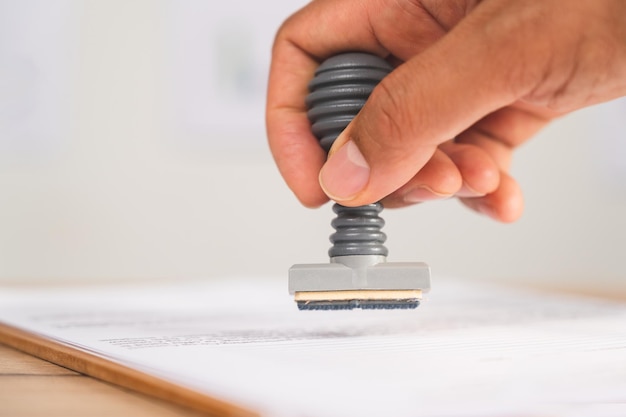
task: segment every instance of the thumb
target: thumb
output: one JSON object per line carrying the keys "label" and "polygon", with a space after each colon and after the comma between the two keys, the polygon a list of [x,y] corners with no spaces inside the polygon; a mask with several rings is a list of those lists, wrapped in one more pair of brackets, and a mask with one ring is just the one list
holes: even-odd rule
{"label": "thumb", "polygon": [[436,44],[398,67],[376,87],[362,110],[336,140],[320,173],[320,184],[330,198],[348,206],[368,204],[381,199],[403,186],[427,163],[440,144],[454,137],[488,114],[519,99],[530,89],[532,78],[520,73],[528,65],[515,65],[531,52],[519,49],[529,49],[532,42],[520,42],[519,34],[511,34],[511,11],[480,6]]}

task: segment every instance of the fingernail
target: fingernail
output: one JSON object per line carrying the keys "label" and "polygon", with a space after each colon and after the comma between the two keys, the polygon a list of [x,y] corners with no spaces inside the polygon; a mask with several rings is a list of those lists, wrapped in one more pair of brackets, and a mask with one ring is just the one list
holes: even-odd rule
{"label": "fingernail", "polygon": [[434,191],[429,187],[425,186],[419,186],[409,191],[405,194],[403,198],[406,203],[418,203],[426,201],[442,199],[450,197],[452,195],[446,194],[438,193]]}
{"label": "fingernail", "polygon": [[485,195],[485,193],[479,193],[464,182],[462,186],[456,194],[457,197],[481,197]]}
{"label": "fingernail", "polygon": [[320,172],[319,178],[320,184],[325,193],[332,199],[338,201],[349,200],[363,190],[369,181],[370,167],[362,154],[354,142],[349,140],[340,148],[332,153]]}

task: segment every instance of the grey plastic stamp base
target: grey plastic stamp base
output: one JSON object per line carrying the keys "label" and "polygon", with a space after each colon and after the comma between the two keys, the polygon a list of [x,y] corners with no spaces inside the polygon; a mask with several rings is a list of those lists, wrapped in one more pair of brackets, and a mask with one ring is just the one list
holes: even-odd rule
{"label": "grey plastic stamp base", "polygon": [[331,262],[327,264],[298,264],[291,267],[289,271],[289,294],[304,291],[330,291],[353,290],[411,290],[418,289],[428,293],[430,289],[430,269],[428,265],[422,262],[386,262],[383,256],[362,256],[357,255],[331,258]]}
{"label": "grey plastic stamp base", "polygon": [[[420,290],[425,293],[430,290],[430,268],[422,262],[386,263],[387,249],[384,245],[387,236],[382,231],[385,222],[379,215],[383,207],[381,202],[358,207],[347,207],[337,204],[333,205],[333,211],[338,215],[331,224],[335,230],[330,239],[333,246],[329,249],[330,264],[304,264],[292,266],[289,271],[289,293],[314,292],[386,290]],[[321,64],[309,86],[310,93],[305,100],[312,131],[319,141],[322,148],[328,151],[337,137],[358,113],[375,87],[393,68],[383,58],[363,53],[348,53],[332,57]],[[392,300],[368,298],[366,293],[362,299],[338,300],[314,300],[298,299],[298,308],[302,310],[373,309],[416,308],[420,302],[417,296]]]}

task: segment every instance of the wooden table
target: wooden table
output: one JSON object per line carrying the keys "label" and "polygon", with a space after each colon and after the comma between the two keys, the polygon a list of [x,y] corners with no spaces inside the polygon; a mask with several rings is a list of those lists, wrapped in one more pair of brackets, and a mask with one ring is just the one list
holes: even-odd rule
{"label": "wooden table", "polygon": [[197,417],[206,415],[153,398],[119,388],[26,354],[4,345],[0,344],[0,417],[32,417],[36,416],[57,417],[87,416],[96,417],[100,416],[159,417]]}

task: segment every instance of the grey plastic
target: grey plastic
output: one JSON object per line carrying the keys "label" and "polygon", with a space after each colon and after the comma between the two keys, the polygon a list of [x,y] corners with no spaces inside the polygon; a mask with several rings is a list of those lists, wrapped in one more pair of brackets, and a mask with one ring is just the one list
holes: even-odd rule
{"label": "grey plastic", "polygon": [[355,207],[347,207],[337,204],[333,204],[333,210],[338,216],[330,223],[337,231],[330,236],[330,240],[333,245],[329,250],[329,254],[330,258],[357,255],[367,255],[388,256],[388,251],[384,244],[387,236],[381,230],[385,223],[383,219],[378,215],[383,208],[381,203],[370,204],[370,205]]}
{"label": "grey plastic", "polygon": [[[406,263],[386,263],[387,249],[384,245],[387,236],[381,231],[385,221],[379,216],[383,205],[376,203],[370,205],[352,208],[334,204],[333,209],[337,215],[332,224],[336,231],[330,238],[333,245],[328,251],[332,263],[319,265],[314,264],[294,265],[289,272],[289,293],[302,291],[371,290],[401,290],[420,289],[426,293],[430,287],[430,271],[428,266],[422,262]],[[375,87],[393,69],[383,58],[363,53],[346,53],[330,58],[320,65],[309,85],[310,94],[305,98],[313,133],[318,138],[323,149],[328,151],[337,137],[359,112]],[[415,308],[420,302],[388,302],[362,305],[354,300],[337,308],[408,308]],[[317,305],[322,309],[333,309],[333,301]]]}
{"label": "grey plastic", "polygon": [[315,77],[309,84],[310,93],[306,99],[306,104],[309,109],[308,116],[311,122],[314,135],[319,139],[322,147],[328,152],[334,141],[361,109],[374,88],[393,68],[383,59],[373,55],[362,53],[346,53],[329,58],[319,66],[315,73]]}
{"label": "grey plastic", "polygon": [[[298,292],[366,290],[420,290],[424,293],[428,293],[430,289],[430,268],[424,262],[387,262],[384,256],[359,255],[355,256],[343,256],[331,259],[331,263],[325,264],[308,264],[294,265],[289,271],[289,291],[292,295]],[[298,301],[297,305],[300,310],[349,310],[357,308],[366,309],[416,309],[422,301],[418,298],[403,298],[394,300],[373,300],[361,299],[314,301]]]}
{"label": "grey plastic", "polygon": [[[309,83],[310,93],[305,101],[309,109],[308,114],[314,135],[320,140],[320,145],[328,151],[337,137],[357,114],[363,106],[376,85],[393,69],[384,59],[374,55],[363,53],[346,53],[329,58],[317,68],[314,79]],[[384,221],[378,214],[383,210],[380,202],[370,205],[352,208],[334,204],[333,209],[338,217],[331,224],[337,231],[329,238],[333,244],[329,251],[329,257],[360,255],[377,255],[386,256],[388,251],[384,244],[386,237],[381,229],[384,225]]]}
{"label": "grey plastic", "polygon": [[[385,257],[357,256],[332,258],[329,264],[301,264],[292,266],[289,271],[289,292],[293,294],[300,291],[330,291],[353,290],[405,290],[420,289],[424,292],[428,292],[430,288],[430,268],[424,262],[386,262]],[[367,263],[363,266],[358,266],[359,262]],[[380,262],[368,264],[372,260]],[[346,264],[345,260],[354,262]],[[360,258],[357,263],[355,258]]]}

